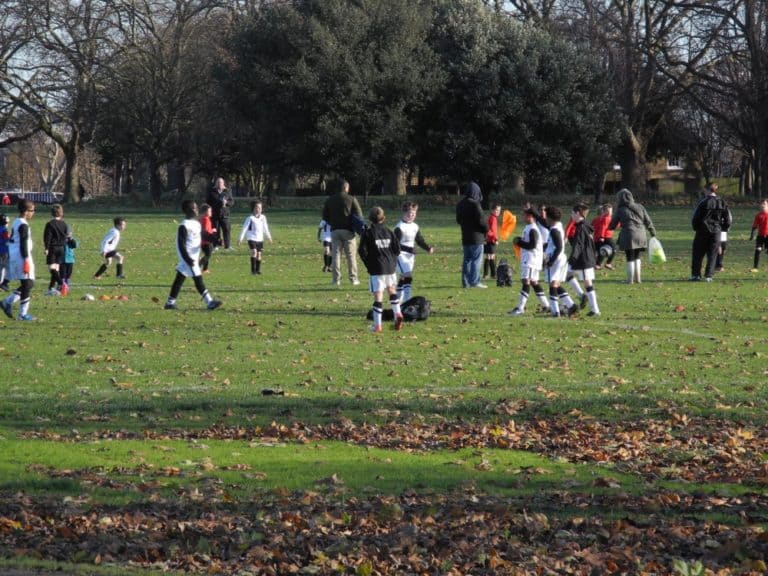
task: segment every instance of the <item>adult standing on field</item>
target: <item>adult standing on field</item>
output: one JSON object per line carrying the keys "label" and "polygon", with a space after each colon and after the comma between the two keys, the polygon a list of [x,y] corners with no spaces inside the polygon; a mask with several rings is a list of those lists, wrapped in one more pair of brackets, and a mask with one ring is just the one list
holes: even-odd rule
{"label": "adult standing on field", "polygon": [[234,204],[234,200],[226,186],[225,180],[219,176],[215,181],[214,186],[208,191],[206,202],[212,209],[212,222],[217,231],[219,243],[227,250],[231,249],[231,235],[230,214],[231,208]]}
{"label": "adult standing on field", "polygon": [[652,238],[656,234],[654,226],[644,206],[635,202],[632,194],[628,189],[624,188],[617,192],[616,210],[609,225],[609,230],[615,230],[620,224],[621,228],[618,241],[619,248],[625,252],[626,258],[626,271],[627,283],[641,283],[641,254],[646,249],[647,243],[646,229]]}
{"label": "adult standing on field", "polygon": [[700,281],[703,261],[706,255],[705,280],[711,283],[714,273],[720,244],[721,234],[724,224],[727,228],[730,224],[728,208],[723,198],[717,196],[718,187],[717,183],[710,183],[708,194],[697,204],[692,217],[692,227],[695,232],[692,248],[691,271],[690,281]]}
{"label": "adult standing on field", "polygon": [[462,273],[462,288],[487,288],[486,284],[481,284],[481,270],[485,240],[488,229],[488,224],[481,205],[482,193],[478,184],[470,181],[462,186],[463,197],[456,205],[456,221],[461,230],[463,252]]}
{"label": "adult standing on field", "polygon": [[359,203],[349,192],[349,184],[345,179],[340,179],[335,193],[326,199],[322,213],[322,219],[329,224],[331,229],[332,257],[332,285],[337,286],[341,284],[341,263],[342,251],[346,257],[350,282],[354,285],[359,285],[357,259],[357,243],[355,231],[355,220],[362,221],[362,213]]}

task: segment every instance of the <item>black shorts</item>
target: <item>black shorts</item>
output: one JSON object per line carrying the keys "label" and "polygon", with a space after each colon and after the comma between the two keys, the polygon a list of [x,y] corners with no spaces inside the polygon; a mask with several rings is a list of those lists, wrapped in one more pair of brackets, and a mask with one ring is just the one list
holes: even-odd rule
{"label": "black shorts", "polygon": [[497,248],[497,244],[495,243],[486,243],[484,246],[484,254],[496,254]]}
{"label": "black shorts", "polygon": [[759,250],[764,248],[768,249],[768,236],[758,236],[757,235],[755,248]]}
{"label": "black shorts", "polygon": [[104,258],[112,258],[114,257],[119,253],[115,250],[108,252],[105,255],[104,253]]}
{"label": "black shorts", "polygon": [[51,246],[48,251],[46,258],[46,265],[58,264],[62,264],[64,257],[64,246]]}
{"label": "black shorts", "polygon": [[264,244],[263,240],[262,242],[253,241],[249,240],[248,245],[250,249],[255,250],[259,252],[263,251]]}

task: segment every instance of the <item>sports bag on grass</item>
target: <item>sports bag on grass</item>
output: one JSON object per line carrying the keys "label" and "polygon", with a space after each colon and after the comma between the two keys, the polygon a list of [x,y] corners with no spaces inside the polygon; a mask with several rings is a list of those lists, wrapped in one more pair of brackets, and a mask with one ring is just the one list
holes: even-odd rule
{"label": "sports bag on grass", "polygon": [[422,296],[415,296],[401,304],[401,309],[405,321],[422,321],[427,319],[431,312],[431,302]]}
{"label": "sports bag on grass", "polygon": [[649,261],[652,264],[660,264],[666,262],[666,256],[664,250],[660,241],[655,237],[651,237],[648,243],[648,247]]}
{"label": "sports bag on grass", "polygon": [[498,287],[505,287],[512,286],[512,272],[507,259],[501,259],[497,268],[496,273],[496,283]]}

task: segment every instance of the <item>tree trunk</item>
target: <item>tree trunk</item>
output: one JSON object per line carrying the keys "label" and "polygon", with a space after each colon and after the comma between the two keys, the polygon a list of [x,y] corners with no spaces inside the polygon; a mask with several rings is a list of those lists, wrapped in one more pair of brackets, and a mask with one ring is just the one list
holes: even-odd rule
{"label": "tree trunk", "polygon": [[630,134],[622,143],[619,154],[619,163],[621,167],[621,183],[622,187],[629,189],[635,197],[642,196],[646,193],[647,183],[646,161],[645,154],[645,147],[641,141],[635,136]]}
{"label": "tree trunk", "polygon": [[593,181],[594,204],[599,207],[603,202],[603,195],[606,182],[606,173],[595,173]]}
{"label": "tree trunk", "polygon": [[72,204],[79,203],[81,199],[78,154],[77,145],[69,145],[63,149],[65,157],[65,174],[64,197],[65,201]]}
{"label": "tree trunk", "polygon": [[401,168],[396,168],[385,171],[383,178],[383,195],[400,196],[405,196],[406,192],[406,171]]}
{"label": "tree trunk", "polygon": [[123,159],[117,160],[113,163],[112,195],[116,197],[120,197],[122,192],[123,180]]}
{"label": "tree trunk", "polygon": [[135,169],[132,156],[125,159],[125,182],[124,191],[125,195],[130,197],[134,193],[135,175]]}
{"label": "tree trunk", "polygon": [[162,196],[163,188],[163,184],[160,172],[160,165],[154,158],[149,161],[150,195],[153,206],[159,206]]}
{"label": "tree trunk", "polygon": [[278,197],[287,196],[296,196],[296,184],[297,180],[296,175],[292,170],[285,170],[280,173],[278,181]]}
{"label": "tree trunk", "polygon": [[[753,165],[754,175],[753,192],[757,198],[764,198],[768,197],[768,134],[765,130],[761,130],[759,134],[758,141],[755,150],[755,156]],[[762,124],[768,126],[768,120]]]}

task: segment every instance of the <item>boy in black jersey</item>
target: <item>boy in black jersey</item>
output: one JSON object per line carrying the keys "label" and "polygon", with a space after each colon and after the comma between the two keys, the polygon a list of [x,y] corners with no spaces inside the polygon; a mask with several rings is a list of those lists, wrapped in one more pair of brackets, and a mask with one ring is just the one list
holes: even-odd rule
{"label": "boy in black jersey", "polygon": [[384,291],[388,292],[390,303],[394,316],[394,330],[401,330],[403,323],[403,316],[401,312],[399,298],[397,294],[397,279],[396,270],[398,258],[400,251],[400,244],[395,234],[384,225],[385,216],[384,211],[381,207],[375,206],[370,210],[369,217],[371,225],[365,229],[361,236],[358,252],[370,275],[369,286],[374,298],[372,309],[374,323],[371,328],[372,333],[382,332],[383,300]]}
{"label": "boy in black jersey", "polygon": [[64,213],[63,208],[60,204],[54,204],[51,209],[52,219],[46,223],[43,236],[44,246],[46,261],[50,274],[50,280],[48,290],[45,295],[56,296],[61,294],[62,283],[61,278],[61,269],[64,259],[64,251],[67,240],[67,226],[63,218]]}

